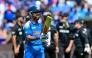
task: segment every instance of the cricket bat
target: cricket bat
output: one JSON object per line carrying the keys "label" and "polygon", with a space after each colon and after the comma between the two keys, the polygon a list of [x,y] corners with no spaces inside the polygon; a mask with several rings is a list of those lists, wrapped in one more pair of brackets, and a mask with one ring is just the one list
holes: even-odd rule
{"label": "cricket bat", "polygon": [[48,16],[47,17],[43,27],[43,31],[42,32],[44,36],[48,33],[49,28],[52,20],[52,17]]}

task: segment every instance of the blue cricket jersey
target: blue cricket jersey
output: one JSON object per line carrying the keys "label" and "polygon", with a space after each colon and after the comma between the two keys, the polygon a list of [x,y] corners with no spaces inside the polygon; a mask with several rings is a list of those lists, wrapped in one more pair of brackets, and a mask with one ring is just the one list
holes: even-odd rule
{"label": "blue cricket jersey", "polygon": [[[36,37],[41,35],[42,28],[42,24],[38,23],[34,23],[33,21],[31,21],[27,22],[24,26],[24,31],[26,36],[29,35]],[[42,43],[40,39],[32,41],[30,40],[29,42],[26,38],[25,41],[26,39],[26,45],[34,45],[32,46],[38,45],[42,45]]]}

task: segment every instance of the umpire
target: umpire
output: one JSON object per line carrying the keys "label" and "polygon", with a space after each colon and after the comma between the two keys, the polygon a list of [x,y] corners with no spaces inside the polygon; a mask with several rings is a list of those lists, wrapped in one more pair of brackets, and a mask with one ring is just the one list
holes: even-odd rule
{"label": "umpire", "polygon": [[89,35],[88,31],[89,33],[88,29],[83,26],[84,22],[83,20],[76,20],[75,23],[75,27],[77,30],[74,37],[75,37],[74,41],[76,48],[75,49],[73,58],[88,58],[88,54],[90,54],[90,44],[89,39]]}
{"label": "umpire", "polygon": [[18,15],[17,18],[17,22],[12,31],[12,43],[14,55],[15,58],[23,58],[24,50],[23,40],[24,38],[23,26],[24,20],[22,16],[20,15]]}

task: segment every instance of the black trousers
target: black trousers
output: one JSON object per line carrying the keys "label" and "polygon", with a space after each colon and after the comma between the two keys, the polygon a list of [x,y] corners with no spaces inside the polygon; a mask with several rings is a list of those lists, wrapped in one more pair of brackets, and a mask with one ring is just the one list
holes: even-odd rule
{"label": "black trousers", "polygon": [[59,46],[59,51],[58,58],[64,58],[62,57],[69,58],[70,58],[71,52],[67,53],[65,51],[67,47],[68,46]]}
{"label": "black trousers", "polygon": [[[14,53],[14,58],[23,58],[24,54],[24,46],[23,43],[20,47],[18,55],[15,55]],[[14,52],[14,49],[13,50]]]}
{"label": "black trousers", "polygon": [[75,48],[75,49],[74,53],[73,58],[89,58],[89,57],[88,53],[84,52],[84,49],[82,48]]}
{"label": "black trousers", "polygon": [[55,50],[45,50],[45,58],[56,58]]}
{"label": "black trousers", "polygon": [[90,58],[92,58],[92,49],[91,52]]}
{"label": "black trousers", "polygon": [[56,58],[55,47],[56,46],[52,44],[48,47],[44,46],[45,50],[45,58]]}

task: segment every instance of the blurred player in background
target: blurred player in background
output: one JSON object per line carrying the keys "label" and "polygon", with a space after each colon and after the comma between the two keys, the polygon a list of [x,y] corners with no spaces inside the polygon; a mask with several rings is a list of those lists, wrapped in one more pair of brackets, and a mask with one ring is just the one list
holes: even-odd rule
{"label": "blurred player in background", "polygon": [[[45,49],[45,58],[56,58],[56,53],[60,52],[59,51],[58,44],[58,34],[57,29],[53,26],[51,25],[49,28],[48,35],[48,39],[44,41],[46,41],[47,42],[43,42],[43,45]],[[44,17],[44,19],[45,21],[47,16],[52,16],[50,11],[47,11],[43,13]]]}
{"label": "blurred player in background", "polygon": [[88,58],[89,54],[91,54],[90,45],[89,37],[89,33],[87,32],[89,32],[87,28],[84,27],[84,21],[82,20],[76,20],[75,23],[75,28],[77,29],[74,37],[75,37],[74,41],[76,42],[74,42],[76,47],[75,49],[73,58]]}
{"label": "blurred player in background", "polygon": [[64,13],[60,14],[60,23],[57,24],[56,27],[58,31],[59,35],[59,56],[58,54],[59,58],[63,58],[63,56],[66,58],[70,58],[71,50],[73,43],[74,39],[73,41],[73,35],[71,31],[72,27],[71,28],[71,24],[69,24],[67,20],[68,18],[68,13]]}
{"label": "blurred player in background", "polygon": [[17,17],[17,22],[13,29],[12,30],[12,41],[13,47],[14,57],[17,58],[23,58],[24,52],[24,46],[23,42],[24,38],[24,33],[23,28],[24,20],[23,16],[19,15]]}

